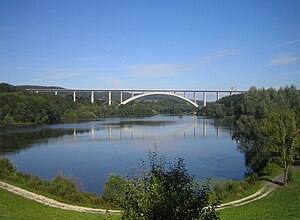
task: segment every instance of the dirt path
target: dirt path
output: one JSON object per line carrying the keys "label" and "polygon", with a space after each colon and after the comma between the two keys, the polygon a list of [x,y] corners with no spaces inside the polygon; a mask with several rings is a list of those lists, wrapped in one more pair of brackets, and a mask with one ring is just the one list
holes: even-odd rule
{"label": "dirt path", "polygon": [[[226,208],[239,206],[244,205],[262,198],[266,196],[274,190],[282,185],[284,177],[283,172],[268,182],[264,184],[262,188],[255,193],[247,197],[237,200],[219,205],[217,208],[217,210],[225,209]],[[300,166],[298,164],[297,166],[293,166],[291,169],[292,171],[296,171],[300,170]]]}
{"label": "dirt path", "polygon": [[46,197],[20,188],[0,181],[0,187],[14,193],[43,204],[49,206],[56,208],[67,210],[75,211],[79,212],[94,213],[121,213],[121,211],[117,210],[112,210],[98,209],[86,207],[71,205],[59,202],[53,199],[48,198]]}
{"label": "dirt path", "polygon": [[[93,213],[109,213],[118,214],[122,212],[119,210],[112,210],[100,209],[71,205],[59,202],[53,199],[48,198],[44,196],[34,193],[6,183],[1,181],[0,182],[0,187],[14,193],[43,204],[56,208],[80,212]],[[244,205],[262,198],[266,196],[275,189],[281,185],[277,184],[283,182],[283,172],[281,174],[272,179],[270,182],[265,183],[261,189],[255,193],[247,197],[227,203],[219,205],[217,208],[217,210],[225,209],[226,208]],[[294,172],[300,170],[300,166],[295,166],[291,168]]]}

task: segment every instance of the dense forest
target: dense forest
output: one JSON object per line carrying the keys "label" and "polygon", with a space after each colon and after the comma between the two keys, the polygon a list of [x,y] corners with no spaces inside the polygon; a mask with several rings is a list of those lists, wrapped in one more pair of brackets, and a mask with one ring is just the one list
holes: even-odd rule
{"label": "dense forest", "polygon": [[116,102],[109,106],[105,104],[105,100],[97,99],[94,104],[91,104],[88,96],[78,97],[76,102],[73,102],[73,98],[69,94],[55,96],[52,94],[41,93],[37,94],[32,92],[27,91],[22,87],[18,87],[3,83],[0,86],[0,125],[4,126],[28,124],[36,125],[37,124],[48,124],[66,122],[78,119],[86,119],[112,117],[137,117],[152,116],[158,114],[190,114],[195,111],[194,107],[176,99],[138,100],[123,106],[119,106]]}
{"label": "dense forest", "polygon": [[249,91],[246,93],[229,96],[224,97],[218,101],[214,103],[209,103],[206,107],[199,109],[199,115],[221,118],[227,116],[235,116],[238,118],[244,115],[249,115],[253,116],[257,119],[261,119],[267,116],[267,114],[273,111],[281,109],[291,109],[296,112],[298,117],[300,116],[300,91],[294,86],[286,86],[288,87],[281,88],[277,90],[273,88],[265,89],[258,89],[252,86]]}
{"label": "dense forest", "polygon": [[237,140],[240,151],[244,153],[249,175],[255,174],[259,176],[268,176],[274,169],[277,165],[284,169],[285,185],[288,179],[289,168],[298,160],[300,153],[300,136],[299,132],[300,118],[300,91],[294,86],[288,86],[277,90],[273,88],[265,89],[259,89],[252,87],[247,93],[224,97],[217,102],[207,106],[199,110],[198,114],[203,115],[221,118],[227,116],[234,116],[238,129],[234,134],[233,138]]}

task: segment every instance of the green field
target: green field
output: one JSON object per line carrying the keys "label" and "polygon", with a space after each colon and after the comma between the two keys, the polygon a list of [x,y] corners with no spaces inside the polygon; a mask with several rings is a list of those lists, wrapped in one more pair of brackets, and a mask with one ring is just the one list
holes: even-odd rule
{"label": "green field", "polygon": [[58,209],[47,206],[41,204],[17,195],[0,188],[0,219],[3,220],[37,220],[41,219],[42,220],[83,220],[81,219],[90,220],[107,220],[111,219],[114,220],[121,219],[121,215],[114,215],[104,214],[106,215],[82,213]]}
{"label": "green field", "polygon": [[252,203],[243,206],[230,208],[226,209],[220,211],[220,216],[222,220],[230,219],[269,219],[271,220],[276,219],[280,220],[293,219],[300,219],[300,172],[295,173],[293,181],[286,187],[277,190],[266,197]]}
{"label": "green field", "polygon": [[[295,173],[293,181],[286,187],[277,190],[270,195],[262,199],[243,206],[230,208],[220,211],[220,216],[222,220],[231,219],[296,219],[300,219],[300,172]],[[17,220],[53,219],[57,220],[62,219],[66,220],[70,219],[74,220],[79,219],[95,219],[99,220],[101,219],[105,220],[112,219],[121,219],[121,215],[111,215],[107,214],[103,215],[97,214],[88,214],[62,210],[49,207],[30,200],[14,194],[0,188],[0,219],[19,219]]]}

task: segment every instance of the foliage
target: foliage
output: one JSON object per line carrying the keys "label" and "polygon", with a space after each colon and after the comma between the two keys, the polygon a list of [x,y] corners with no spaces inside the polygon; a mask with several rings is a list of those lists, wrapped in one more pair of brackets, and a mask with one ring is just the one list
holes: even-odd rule
{"label": "foliage", "polygon": [[14,164],[10,162],[7,158],[0,158],[0,178],[2,178],[8,176],[12,174],[16,171],[15,168]]}
{"label": "foliage", "polygon": [[237,220],[244,219],[242,220],[265,219],[279,220],[286,219],[299,219],[299,215],[300,199],[299,197],[300,193],[300,171],[296,171],[293,180],[288,186],[280,188],[273,192],[272,194],[258,200],[242,206],[233,207],[220,210],[220,215],[221,219],[226,220]]}
{"label": "foliage", "polygon": [[84,192],[81,191],[81,185],[78,179],[67,176],[60,172],[50,181],[43,180],[36,176],[29,174],[17,172],[14,165],[6,158],[0,158],[0,179],[21,187],[38,193],[55,199],[62,202],[84,206],[93,207],[111,208],[115,208],[117,206],[104,199],[103,197]]}
{"label": "foliage", "polygon": [[287,184],[287,177],[289,169],[293,162],[297,152],[300,147],[300,135],[296,124],[295,111],[289,111],[283,110],[281,111],[276,111],[268,115],[268,117],[262,120],[260,129],[262,134],[262,139],[264,146],[266,146],[270,152],[273,161],[275,162],[284,169],[284,184]]}
{"label": "foliage", "polygon": [[279,110],[268,114],[267,117],[261,120],[257,120],[252,116],[243,116],[239,119],[238,123],[240,130],[240,135],[238,136],[239,146],[240,150],[245,154],[246,163],[250,169],[249,172],[256,172],[260,175],[267,175],[272,169],[274,163],[284,168],[284,183],[286,184],[288,169],[293,163],[299,149],[299,132],[296,120],[296,115],[294,111],[290,110]]}
{"label": "foliage", "polygon": [[52,94],[43,93],[35,94],[37,93],[28,92],[24,89],[7,84],[2,83],[0,86],[0,125],[5,126],[23,124],[50,124],[76,120],[79,119],[89,119],[109,117],[139,117],[152,116],[156,114],[179,114],[194,113],[194,107],[175,99],[160,99],[157,101],[149,100],[144,101],[138,100],[125,105],[121,105],[113,104],[110,106],[105,105],[103,101],[96,100],[94,104],[90,104],[90,97],[77,97],[76,103],[69,94],[64,94],[56,96]]}
{"label": "foliage", "polygon": [[126,182],[125,181],[120,175],[115,175],[117,174],[110,173],[108,179],[105,184],[103,190],[103,194],[105,199],[112,202],[116,203],[124,196],[125,190],[125,186]]}
{"label": "foliage", "polygon": [[215,197],[220,199],[223,200],[234,198],[236,198],[240,196],[246,192],[253,188],[257,185],[257,181],[258,179],[256,174],[250,174],[252,175],[248,175],[244,180],[240,181],[233,181],[235,180],[228,181],[222,184],[218,184],[214,186],[213,191],[213,195],[212,193],[211,197]]}
{"label": "foliage", "polygon": [[187,172],[183,159],[178,159],[174,164],[169,164],[169,169],[165,168],[166,162],[163,156],[159,157],[156,150],[149,154],[150,170],[148,171],[144,162],[141,165],[141,174],[139,177],[134,171],[127,179],[125,187],[125,196],[120,206],[124,209],[123,216],[124,219],[171,219],[175,220],[194,219],[219,219],[218,214],[215,210],[215,204],[207,208],[204,208],[209,206],[209,187],[205,186],[201,189],[195,189],[192,177]]}
{"label": "foliage", "polygon": [[59,171],[57,175],[51,180],[50,191],[51,193],[69,201],[80,201],[82,198],[78,188],[76,185],[76,184],[71,178],[66,176],[60,171]]}
{"label": "foliage", "polygon": [[222,111],[224,116],[235,116],[239,118],[244,115],[252,116],[256,119],[260,119],[264,118],[271,112],[276,110],[285,109],[290,109],[295,111],[297,116],[298,124],[300,121],[300,91],[296,87],[292,85],[276,90],[274,88],[264,89],[258,89],[252,86],[249,91],[243,94],[239,94],[230,96],[223,97],[214,104],[208,104],[207,106],[200,109],[199,110],[198,114],[203,115],[217,117],[222,117]]}

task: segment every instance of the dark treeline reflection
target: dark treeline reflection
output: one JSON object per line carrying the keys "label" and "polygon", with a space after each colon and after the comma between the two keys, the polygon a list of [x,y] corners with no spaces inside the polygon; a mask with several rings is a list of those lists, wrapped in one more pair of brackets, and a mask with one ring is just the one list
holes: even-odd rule
{"label": "dark treeline reflection", "polygon": [[[73,135],[74,132],[73,129],[40,129],[42,130],[27,132],[21,132],[17,133],[11,132],[0,132],[0,155],[3,155],[7,153],[17,153],[25,149],[30,148],[34,146],[45,145],[48,143],[51,138],[57,138],[66,135]],[[86,133],[90,132],[90,129],[77,129],[76,132],[80,134],[81,133]]]}

